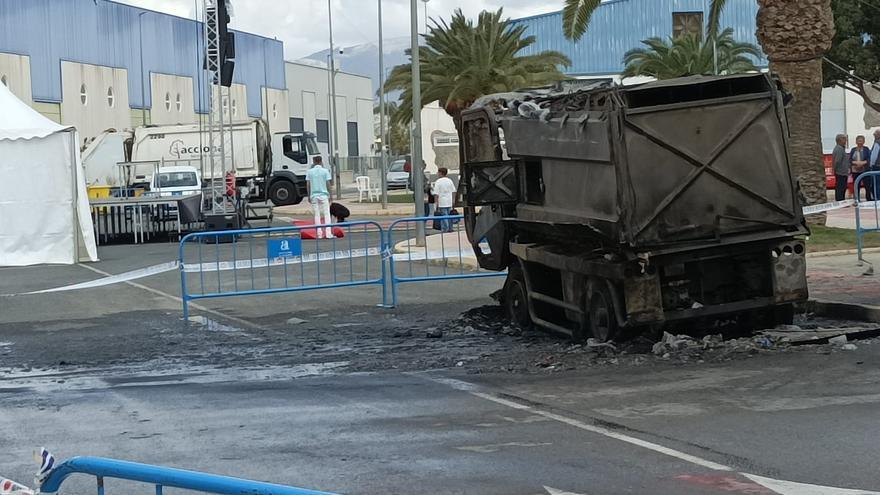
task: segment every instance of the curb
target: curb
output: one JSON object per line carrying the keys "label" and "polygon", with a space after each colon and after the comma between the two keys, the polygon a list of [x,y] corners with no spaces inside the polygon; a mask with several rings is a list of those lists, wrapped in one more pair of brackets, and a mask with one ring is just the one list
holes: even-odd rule
{"label": "curb", "polygon": [[863,321],[867,322],[880,323],[880,306],[875,306],[862,304],[837,302],[811,299],[804,304],[806,311],[818,315],[838,319]]}
{"label": "curb", "polygon": [[[457,257],[451,257],[443,259],[428,259],[427,264],[435,266],[445,266],[449,268],[459,268],[474,271],[479,271],[480,267],[476,257],[472,255],[468,256],[462,255],[460,259]],[[406,248],[407,245],[413,246],[413,239],[399,241],[392,249],[393,254],[404,254],[408,252]]]}
{"label": "curb", "polygon": [[[809,251],[806,256],[808,258],[816,258],[838,256],[850,255],[854,255],[858,254],[857,249],[849,249],[845,250],[823,251],[810,253]],[[861,251],[864,253],[880,253],[880,248],[876,247],[871,248],[865,248]]]}

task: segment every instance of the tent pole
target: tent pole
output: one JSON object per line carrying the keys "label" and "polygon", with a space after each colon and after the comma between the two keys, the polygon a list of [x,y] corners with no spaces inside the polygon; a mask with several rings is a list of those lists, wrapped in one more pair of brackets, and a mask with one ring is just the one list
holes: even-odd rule
{"label": "tent pole", "polygon": [[71,171],[73,191],[72,197],[73,217],[73,231],[74,253],[74,264],[80,264],[79,249],[79,241],[80,225],[78,211],[78,175],[77,164],[75,159],[76,155],[77,135],[75,130],[68,130],[68,134],[70,138],[71,146]]}

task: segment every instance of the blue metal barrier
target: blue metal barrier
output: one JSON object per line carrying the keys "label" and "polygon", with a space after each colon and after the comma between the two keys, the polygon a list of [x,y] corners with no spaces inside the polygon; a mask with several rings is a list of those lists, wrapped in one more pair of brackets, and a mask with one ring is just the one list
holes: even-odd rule
{"label": "blue metal barrier", "polygon": [[[265,294],[368,285],[379,285],[382,289],[382,306],[387,304],[385,241],[384,229],[375,221],[356,221],[329,225],[279,227],[190,233],[182,238],[179,245],[179,257],[184,319],[189,319],[189,301],[200,299]],[[345,237],[319,240],[304,239],[304,233],[309,237],[327,228],[341,229]],[[187,250],[193,255],[198,259],[188,259]]]}
{"label": "blue metal barrier", "polygon": [[55,467],[40,484],[40,493],[57,493],[66,479],[73,474],[85,474],[97,477],[97,495],[104,495],[104,478],[110,478],[154,484],[156,495],[162,495],[164,487],[168,487],[215,494],[236,495],[333,495],[328,493],[268,483],[191,471],[97,457],[74,457]]}
{"label": "blue metal barrier", "polygon": [[[863,261],[863,237],[866,232],[880,232],[880,208],[877,201],[878,187],[880,175],[880,171],[871,171],[863,173],[856,177],[854,185],[854,189],[856,204],[856,230],[858,259]],[[860,201],[860,185],[864,179],[869,179],[870,183],[866,185],[866,189],[873,193],[874,201],[868,201],[864,202]],[[863,220],[861,214],[862,209],[873,210],[874,216],[873,226],[864,227]]]}
{"label": "blue metal barrier", "polygon": [[[506,276],[506,272],[498,272],[482,271],[476,263],[472,247],[463,228],[462,215],[416,217],[399,219],[391,223],[386,232],[386,249],[392,253],[390,257],[390,273],[392,292],[392,306],[398,306],[397,287],[399,283],[420,282],[438,280],[467,279]],[[424,246],[417,246],[415,242],[415,232],[417,223],[424,223],[429,235]],[[452,231],[442,235],[438,231],[431,232],[434,222],[452,221]],[[405,239],[395,241],[395,234],[402,234]]]}

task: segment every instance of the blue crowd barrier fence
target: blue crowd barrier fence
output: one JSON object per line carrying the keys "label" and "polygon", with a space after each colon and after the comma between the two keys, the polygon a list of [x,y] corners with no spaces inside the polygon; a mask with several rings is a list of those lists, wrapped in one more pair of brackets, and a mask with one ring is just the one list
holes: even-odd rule
{"label": "blue crowd barrier fence", "polygon": [[[863,261],[863,254],[864,234],[870,232],[880,232],[880,206],[877,201],[878,187],[880,184],[880,171],[870,171],[863,173],[856,177],[854,184],[855,197],[856,203],[856,230],[858,259]],[[867,180],[866,187],[866,191],[872,192],[873,200],[868,201],[866,195],[866,201],[860,201],[860,195],[859,193],[862,182]],[[868,212],[873,214],[873,222],[870,217],[863,217],[863,211]]]}
{"label": "blue crowd barrier fence", "polygon": [[[446,216],[429,216],[398,219],[391,223],[386,232],[386,247],[391,252],[390,259],[391,306],[398,306],[398,285],[404,283],[421,282],[437,280],[467,279],[506,276],[506,272],[482,271],[477,264],[472,247],[464,230],[462,215],[450,215]],[[417,245],[415,235],[419,224],[422,224],[427,232],[434,235],[427,236],[424,245]],[[484,243],[481,248],[488,251],[488,246]]]}
{"label": "blue crowd barrier fence", "polygon": [[[384,229],[375,221],[356,221],[329,225],[313,226],[293,226],[190,233],[182,238],[179,245],[179,265],[184,315],[185,320],[189,318],[189,303],[193,300],[370,285],[380,285],[382,305],[387,303],[386,258],[384,254]],[[316,238],[319,233],[325,233],[328,228],[337,235],[330,238]]]}
{"label": "blue crowd barrier fence", "polygon": [[97,457],[74,457],[58,465],[47,474],[40,484],[39,493],[58,493],[64,481],[74,474],[83,474],[97,477],[97,495],[104,495],[105,491],[104,479],[109,478],[145,483],[155,485],[155,495],[163,495],[163,488],[173,488],[206,493],[230,495],[333,495],[329,493],[206,473],[137,463]]}

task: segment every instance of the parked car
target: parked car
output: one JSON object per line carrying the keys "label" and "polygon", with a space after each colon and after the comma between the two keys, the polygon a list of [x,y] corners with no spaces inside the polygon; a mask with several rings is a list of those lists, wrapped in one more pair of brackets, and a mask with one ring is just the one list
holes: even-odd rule
{"label": "parked car", "polygon": [[386,175],[387,187],[389,190],[396,189],[404,189],[408,187],[409,172],[405,171],[406,160],[400,159],[391,163]]}

